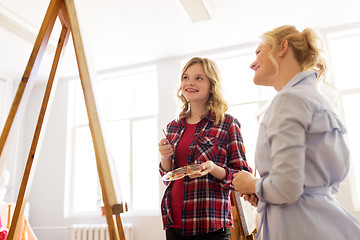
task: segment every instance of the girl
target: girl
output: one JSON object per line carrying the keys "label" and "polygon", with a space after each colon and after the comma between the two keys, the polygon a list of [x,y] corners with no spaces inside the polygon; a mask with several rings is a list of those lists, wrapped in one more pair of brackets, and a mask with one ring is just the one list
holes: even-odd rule
{"label": "girl", "polygon": [[159,143],[159,151],[161,155],[160,172],[162,176],[168,172],[177,168],[193,164],[201,164],[201,171],[189,177],[170,182],[164,194],[162,202],[162,216],[167,239],[214,239],[218,240],[230,238],[230,229],[232,222],[231,212],[230,191],[233,187],[232,182],[233,174],[242,169],[248,171],[243,143],[238,120],[226,113],[228,107],[222,96],[219,73],[214,62],[208,59],[196,57],[188,61],[182,70],[180,87],[178,91],[178,97],[183,105],[178,118],[167,125],[167,138],[162,139]]}

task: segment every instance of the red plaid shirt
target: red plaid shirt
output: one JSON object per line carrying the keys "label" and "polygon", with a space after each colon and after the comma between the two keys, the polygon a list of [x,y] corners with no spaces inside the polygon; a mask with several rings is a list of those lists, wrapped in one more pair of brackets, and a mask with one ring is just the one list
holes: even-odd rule
{"label": "red plaid shirt", "polygon": [[[233,175],[240,170],[245,170],[249,171],[245,156],[245,150],[240,130],[240,124],[237,119],[228,114],[221,120],[218,125],[214,125],[215,116],[208,115],[197,124],[194,141],[190,144],[187,164],[201,163],[210,160],[226,170],[226,176],[224,180],[220,181],[210,174],[197,178],[192,179],[186,176],[184,180],[184,198],[181,216],[181,232],[185,235],[195,235],[212,232],[216,231],[223,227],[228,227],[232,225],[232,221],[230,195],[230,190],[234,189],[232,183]],[[171,194],[172,182],[163,182],[168,186],[164,194],[161,205],[164,230],[173,225],[170,202]],[[167,128],[168,138],[170,142],[175,148],[180,140],[185,129],[184,120],[173,121],[168,124]],[[172,158],[172,170],[178,168],[175,165],[174,158]],[[162,177],[166,173],[160,166],[159,170]]]}

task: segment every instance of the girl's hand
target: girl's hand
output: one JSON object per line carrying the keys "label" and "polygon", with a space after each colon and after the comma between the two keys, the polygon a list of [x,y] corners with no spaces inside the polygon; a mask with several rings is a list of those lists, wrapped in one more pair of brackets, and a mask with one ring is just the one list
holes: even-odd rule
{"label": "girl's hand", "polygon": [[[190,178],[194,178],[201,177],[206,175],[212,171],[217,167],[213,162],[209,160],[201,164],[201,170],[189,175]],[[187,173],[190,173],[191,171],[190,167],[188,165],[187,169]]]}
{"label": "girl's hand", "polygon": [[174,153],[173,149],[171,145],[167,139],[166,138],[162,138],[164,139],[161,139],[159,143],[158,142],[159,151],[162,157],[163,158],[168,160]]}

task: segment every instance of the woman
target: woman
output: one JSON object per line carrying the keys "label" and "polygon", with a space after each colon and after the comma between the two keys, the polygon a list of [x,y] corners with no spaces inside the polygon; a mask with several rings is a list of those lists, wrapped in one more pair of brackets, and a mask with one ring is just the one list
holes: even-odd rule
{"label": "woman", "polygon": [[326,100],[319,93],[316,88],[316,83],[323,80],[326,69],[325,59],[321,57],[320,39],[312,29],[306,29],[300,33],[294,26],[285,25],[263,34],[261,43],[256,50],[256,59],[250,66],[255,71],[254,80],[255,85],[271,86],[275,88],[278,93],[265,113],[260,126],[255,156],[255,162],[261,178],[257,179],[245,172],[241,172],[234,178],[233,183],[236,189],[248,199],[262,214],[263,239],[277,240],[334,239],[360,239],[360,223],[345,210],[333,195],[347,174],[349,167],[349,153],[344,140],[345,128]]}
{"label": "woman", "polygon": [[162,217],[167,239],[211,239],[222,240],[229,239],[232,222],[231,213],[230,191],[233,187],[232,183],[233,175],[241,169],[248,170],[239,122],[233,117],[225,113],[228,107],[222,96],[219,73],[214,62],[205,58],[196,57],[189,60],[182,70],[180,87],[177,94],[182,106],[178,119],[171,121],[167,127],[167,138],[162,139],[159,143],[159,151],[161,155],[160,172],[162,176],[168,172],[177,168],[193,164],[201,164],[201,171],[193,175],[175,181],[171,181],[166,190],[162,202]]}

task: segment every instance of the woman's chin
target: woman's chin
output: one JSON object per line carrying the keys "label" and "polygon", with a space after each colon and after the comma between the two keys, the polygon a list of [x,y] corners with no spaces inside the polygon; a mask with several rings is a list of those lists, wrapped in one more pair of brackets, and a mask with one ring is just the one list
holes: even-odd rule
{"label": "woman's chin", "polygon": [[253,79],[253,83],[256,85],[264,85],[260,83],[263,82],[259,79],[255,77]]}

